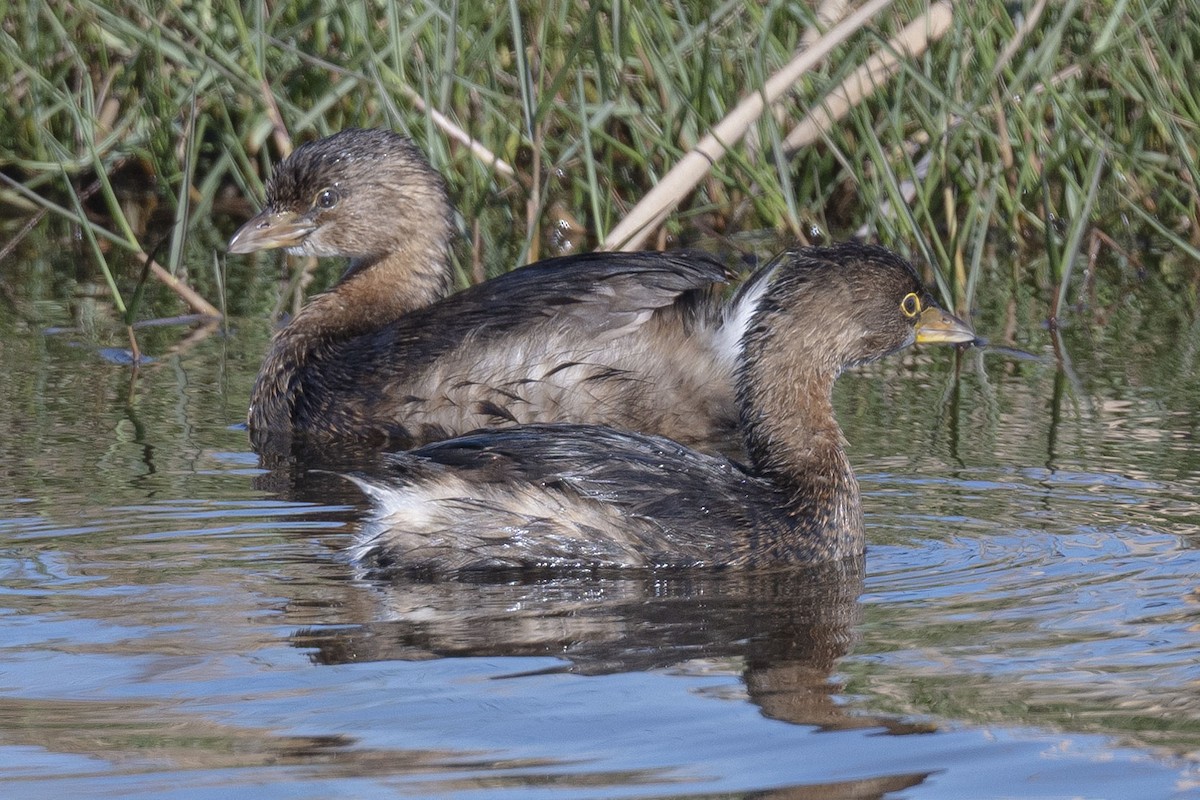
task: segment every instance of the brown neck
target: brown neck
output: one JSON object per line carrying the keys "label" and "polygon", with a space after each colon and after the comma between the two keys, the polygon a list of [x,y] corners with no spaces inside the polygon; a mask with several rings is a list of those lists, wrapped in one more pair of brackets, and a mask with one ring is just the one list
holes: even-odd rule
{"label": "brown neck", "polygon": [[353,259],[345,274],[330,290],[314,297],[280,333],[280,337],[295,335],[325,339],[344,338],[380,328],[415,310],[432,304],[449,294],[453,281],[448,230],[444,236],[430,235],[427,241],[407,243],[389,254],[378,258],[365,257]]}
{"label": "brown neck", "polygon": [[297,399],[304,392],[309,366],[320,363],[322,347],[386,327],[406,314],[435,302],[448,294],[452,280],[449,252],[449,224],[443,232],[431,231],[425,242],[411,243],[380,259],[356,259],[341,280],[330,290],[314,297],[274,338],[262,365],[253,391],[249,421],[252,433],[268,430],[289,430],[293,425]]}
{"label": "brown neck", "polygon": [[758,357],[745,362],[741,371],[739,398],[748,454],[755,471],[772,482],[784,496],[784,511],[791,527],[804,539],[797,548],[819,547],[825,557],[838,558],[862,552],[864,536],[859,487],[844,449],[846,442],[833,414],[832,389],[837,373],[812,359],[792,353],[773,355],[768,341]]}

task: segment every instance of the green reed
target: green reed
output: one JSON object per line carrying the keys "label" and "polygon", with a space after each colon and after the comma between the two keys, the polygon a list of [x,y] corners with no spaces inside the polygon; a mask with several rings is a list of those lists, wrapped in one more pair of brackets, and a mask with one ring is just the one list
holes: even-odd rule
{"label": "green reed", "polygon": [[[69,4],[27,0],[10,4],[0,35],[0,170],[26,188],[0,187],[0,200],[82,220],[68,198],[99,180],[99,203],[86,211],[125,246],[151,252],[165,236],[168,272],[179,274],[185,241],[210,228],[213,215],[243,216],[260,200],[265,175],[297,142],[353,125],[384,125],[409,133],[448,178],[462,219],[461,276],[465,283],[564,250],[595,247],[658,181],[739,102],[790,60],[816,19],[808,3],[579,3],[343,2],[162,4],[148,0],[82,0]],[[1011,290],[992,254],[1015,250],[1046,297],[1046,317],[1069,317],[1078,261],[1195,276],[1200,258],[1200,84],[1191,79],[1200,46],[1200,13],[1178,0],[1094,0],[1014,5],[986,0],[955,5],[949,32],[920,54],[901,57],[898,71],[809,144],[791,153],[787,132],[928,4],[899,1],[878,15],[805,76],[685,195],[649,244],[664,247],[714,237],[736,250],[757,248],[737,233],[766,227],[790,238],[842,238],[856,232],[928,260],[946,299],[966,311],[983,295]],[[136,161],[154,175],[170,221],[135,230],[109,173]],[[115,303],[137,278],[110,275]]]}

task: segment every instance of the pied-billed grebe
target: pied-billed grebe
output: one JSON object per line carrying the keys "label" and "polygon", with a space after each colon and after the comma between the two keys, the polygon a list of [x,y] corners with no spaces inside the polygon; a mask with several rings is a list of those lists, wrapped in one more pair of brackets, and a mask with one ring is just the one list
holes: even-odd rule
{"label": "pied-billed grebe", "polygon": [[389,131],[354,129],[300,146],[270,176],[265,209],[239,229],[228,246],[233,254],[280,247],[297,254],[350,257],[350,268],[331,290],[312,299],[274,338],[254,388],[248,419],[252,442],[259,451],[289,449],[295,440],[342,441],[406,448],[490,425],[562,421],[606,424],[668,435],[697,446],[737,436],[731,352],[720,353],[722,313],[711,289],[728,278],[725,266],[710,257],[692,252],[602,253],[553,259],[528,266],[447,297],[451,276],[452,211],[442,179],[408,140]]}
{"label": "pied-billed grebe", "polygon": [[864,551],[864,533],[859,491],[832,408],[833,381],[845,368],[874,360],[915,342],[968,343],[976,339],[970,328],[938,307],[906,260],[880,247],[849,244],[787,251],[743,288],[744,301],[749,304],[736,377],[740,422],[751,467],[745,469],[727,459],[699,453],[666,438],[586,425],[539,425],[481,432],[387,457],[384,473],[349,476],[375,501],[376,511],[355,544],[355,556],[368,567],[456,570],[499,567],[591,567],[714,566],[750,567],[840,559]]}

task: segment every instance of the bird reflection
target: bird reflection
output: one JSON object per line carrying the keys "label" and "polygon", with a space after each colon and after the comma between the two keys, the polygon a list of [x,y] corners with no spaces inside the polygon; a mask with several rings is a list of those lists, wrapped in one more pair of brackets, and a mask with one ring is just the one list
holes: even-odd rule
{"label": "bird reflection", "polygon": [[928,730],[891,718],[852,714],[835,699],[843,687],[831,676],[838,660],[851,650],[862,609],[857,599],[864,583],[862,558],[805,568],[763,572],[722,572],[694,570],[564,574],[523,571],[465,574],[452,581],[410,577],[356,584],[363,592],[337,600],[340,619],[338,627],[302,628],[292,636],[293,645],[311,650],[312,661],[321,664],[488,656],[552,656],[561,662],[548,670],[592,675],[671,668],[726,669],[739,664],[748,696],[768,718],[833,730],[879,726],[897,734]]}

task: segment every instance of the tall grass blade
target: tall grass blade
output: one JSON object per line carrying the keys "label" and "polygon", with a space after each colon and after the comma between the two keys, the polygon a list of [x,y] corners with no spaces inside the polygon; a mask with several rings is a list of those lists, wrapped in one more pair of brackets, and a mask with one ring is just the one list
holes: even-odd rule
{"label": "tall grass blade", "polygon": [[1058,318],[1064,306],[1069,285],[1074,266],[1078,257],[1084,234],[1091,227],[1091,213],[1100,183],[1100,179],[1105,163],[1104,151],[1098,147],[1094,153],[1088,184],[1083,204],[1074,218],[1069,237],[1063,251],[1063,262],[1057,296],[1054,308],[1054,318]]}
{"label": "tall grass blade", "polygon": [[[91,224],[84,224],[80,227],[105,280],[117,309],[122,316],[126,314],[127,308],[108,263]],[[72,202],[76,218],[86,222],[86,215],[82,202],[69,177],[64,169],[62,175],[63,183]]]}

